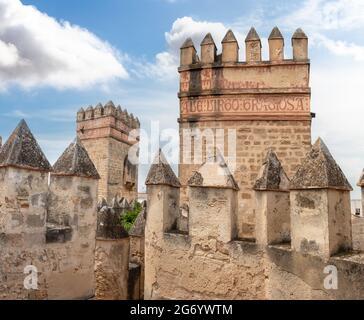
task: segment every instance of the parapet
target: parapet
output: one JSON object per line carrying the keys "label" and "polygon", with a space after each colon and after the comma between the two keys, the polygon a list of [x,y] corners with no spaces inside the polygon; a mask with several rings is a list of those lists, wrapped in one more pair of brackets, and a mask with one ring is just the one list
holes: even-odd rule
{"label": "parapet", "polygon": [[98,212],[97,219],[97,226],[96,237],[104,239],[121,239],[129,236],[128,233],[121,224],[119,211],[113,208],[105,206],[101,208]]}
{"label": "parapet", "polygon": [[[199,58],[192,39],[188,38],[181,47],[181,58],[180,65],[182,70],[195,67],[202,67],[206,64],[215,64],[222,65],[234,63],[242,63],[239,59],[239,43],[232,30],[228,30],[222,41],[222,51],[221,56],[216,53],[216,45],[210,33],[206,35],[201,44],[201,61]],[[278,63],[288,61],[308,61],[308,38],[301,28],[297,28],[292,37],[292,42],[293,58],[289,60],[284,58],[284,39],[282,34],[278,27],[274,27],[268,38],[269,45],[270,59],[265,63]],[[246,64],[261,62],[261,39],[253,26],[248,33],[245,40],[246,46]]]}
{"label": "parapet", "polygon": [[44,154],[30,130],[25,120],[21,120],[17,127],[10,136],[7,141],[1,149],[0,154],[0,167],[12,167],[49,172],[52,171],[52,167]]}
{"label": "parapet", "polygon": [[103,106],[100,102],[95,107],[89,106],[86,110],[82,107],[77,114],[77,132],[79,137],[83,140],[99,138],[112,137],[118,140],[131,145],[135,143],[129,140],[129,135],[132,130],[141,128],[139,119],[127,111],[122,109],[120,105],[116,106],[111,100]]}
{"label": "parapet", "polygon": [[341,169],[335,161],[327,147],[321,139],[319,138],[314,145],[304,161],[294,176],[291,181],[290,188],[291,190],[314,189],[335,189],[347,191],[352,191],[352,188]]}
{"label": "parapet", "polygon": [[180,80],[180,122],[213,121],[243,121],[257,120],[312,121],[312,116],[310,106],[311,102],[310,75],[310,62],[308,58],[308,40],[304,33],[301,29],[297,29],[292,38],[293,52],[293,58],[284,57],[284,39],[279,29],[275,26],[268,39],[270,56],[268,61],[262,61],[262,42],[257,31],[252,27],[245,38],[246,56],[246,61],[239,60],[239,39],[234,34],[232,30],[228,31],[222,42],[222,52],[218,54],[214,40],[209,32],[201,42],[201,61],[198,56],[191,38],[181,47]]}
{"label": "parapet", "polygon": [[95,167],[86,150],[82,144],[79,138],[76,138],[74,142],[70,144],[70,145],[64,152],[54,165],[54,175],[69,176],[75,176],[88,178],[101,179]]}
{"label": "parapet", "polygon": [[147,208],[145,207],[144,206],[142,210],[139,214],[137,218],[134,223],[133,227],[130,229],[129,234],[131,236],[140,237],[144,237],[145,229],[146,218]]}
{"label": "parapet", "polygon": [[119,105],[116,107],[112,101],[110,101],[103,106],[99,102],[94,108],[92,105],[87,108],[86,111],[82,108],[78,111],[77,116],[77,122],[81,122],[83,121],[96,119],[104,117],[113,117],[119,120],[123,121],[124,124],[130,128],[135,129],[140,128],[140,122],[138,118],[135,118],[133,114],[129,114],[127,110],[122,110],[121,106]]}

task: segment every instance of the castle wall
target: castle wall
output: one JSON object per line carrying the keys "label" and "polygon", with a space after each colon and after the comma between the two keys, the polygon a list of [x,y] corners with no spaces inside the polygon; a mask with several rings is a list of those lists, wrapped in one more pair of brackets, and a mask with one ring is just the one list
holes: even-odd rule
{"label": "castle wall", "polygon": [[168,165],[153,165],[147,178],[148,198],[148,209],[145,239],[145,298],[150,299],[266,299],[278,300],[313,299],[362,299],[364,292],[362,273],[364,269],[364,253],[351,250],[351,239],[350,184],[322,141],[318,139],[298,168],[290,182],[277,156],[271,149],[265,158],[257,180],[254,184],[254,200],[258,201],[257,224],[257,241],[242,241],[234,239],[234,199],[239,192],[236,182],[221,157],[217,157],[213,163],[206,162],[196,170],[188,180],[188,231],[166,228],[179,210],[175,207],[180,198],[179,186]]}
{"label": "castle wall", "polygon": [[[186,163],[184,154],[189,154],[184,136],[184,129],[223,129],[225,138],[224,156],[228,159],[232,151],[236,151],[236,170],[232,173],[240,188],[238,196],[238,238],[254,238],[255,210],[252,187],[257,175],[263,156],[271,146],[277,153],[289,177],[293,174],[311,146],[311,91],[309,86],[310,74],[310,64],[307,54],[307,38],[303,32],[295,33],[293,40],[294,59],[286,59],[283,54],[284,40],[277,27],[272,33],[269,41],[270,53],[269,61],[261,61],[261,42],[255,30],[251,30],[246,40],[246,62],[238,61],[239,44],[231,31],[228,32],[223,41],[222,55],[210,56],[199,61],[196,57],[197,53],[191,40],[186,42],[181,48],[181,65],[179,69],[180,75],[180,156],[179,177],[183,187],[181,191],[181,202],[187,202],[186,182],[194,170],[201,165],[201,161]],[[205,56],[208,49],[212,52],[216,47],[210,34],[201,43],[202,52]],[[228,130],[236,130],[236,145],[230,146],[236,150],[228,151]],[[192,146],[196,143],[196,136],[190,142]],[[207,148],[203,147],[203,163]],[[196,160],[194,153],[192,150],[192,161]],[[193,58],[187,59],[188,54]]]}
{"label": "castle wall", "polygon": [[[48,252],[45,248],[46,214],[46,210],[48,183],[48,173],[34,170],[29,170],[10,167],[0,168],[0,239],[1,244],[0,249],[0,299],[33,299],[47,297],[46,282],[46,272],[51,263],[48,257]],[[24,268],[29,265],[35,265],[38,269],[39,273],[38,277],[39,291],[28,291],[24,290]]]}
{"label": "castle wall", "polygon": [[[144,258],[145,252],[144,248],[145,244],[145,240],[144,236],[136,236],[130,235],[130,255],[129,260],[132,265],[129,271],[129,289],[132,281],[134,283],[133,287],[129,291],[129,299],[136,300],[142,299],[144,295],[144,282],[145,272],[144,274],[145,267],[145,263]],[[137,276],[133,278],[134,274],[138,275]]]}
{"label": "castle wall", "polygon": [[[253,186],[258,174],[262,162],[267,150],[271,148],[276,152],[283,165],[284,169],[289,177],[293,175],[311,147],[311,121],[259,121],[251,120],[249,121],[224,121],[222,122],[214,121],[191,123],[181,123],[180,130],[194,128],[199,128],[203,130],[207,128],[220,129],[224,129],[226,136],[229,129],[235,129],[237,134],[236,171],[232,173],[240,188],[238,195],[238,234],[240,238],[254,237],[255,216],[254,212],[255,208]],[[200,164],[184,165],[181,158],[179,169],[179,176],[182,186],[186,186],[187,181]],[[181,201],[186,202],[188,198],[187,187],[181,188]],[[228,155],[228,145],[226,141],[225,146],[225,154]],[[181,150],[183,150],[182,140],[181,138]]]}
{"label": "castle wall", "polygon": [[95,266],[96,288],[95,297],[99,300],[126,300],[128,297],[128,280],[129,268],[130,240],[128,234],[122,226],[120,222],[120,216],[121,208],[115,204],[112,208],[106,205],[99,208],[97,218],[96,242],[95,257]]}
{"label": "castle wall", "polygon": [[[62,258],[58,264],[58,267],[54,267],[48,278],[48,286],[49,284],[48,297],[51,299],[85,299],[94,296],[95,292],[94,258],[96,229],[97,195],[97,180],[88,178],[51,175],[48,215],[47,246],[55,253]],[[70,233],[68,237],[54,235],[55,231],[63,228],[65,232],[68,228]]]}
{"label": "castle wall", "polygon": [[120,239],[112,239],[98,238],[96,242],[95,260],[96,288],[96,298],[100,300],[126,300],[128,297],[128,283],[129,249],[129,239],[128,237]]}
{"label": "castle wall", "polygon": [[49,163],[27,125],[23,119],[0,150],[0,299],[88,299],[94,296],[95,289],[94,260],[96,225],[98,174],[79,139],[71,144],[52,167]]}
{"label": "castle wall", "polygon": [[[82,142],[86,149],[90,157],[101,177],[104,177],[99,180],[98,189],[98,199],[103,198],[107,199],[108,193],[108,177],[109,173],[108,166],[109,142],[109,138],[100,138],[96,139],[84,140]],[[108,200],[111,201],[111,199]]]}
{"label": "castle wall", "polygon": [[[0,298],[5,299],[87,299],[94,295],[95,282],[94,275],[94,259],[96,220],[97,181],[90,179],[74,177],[51,177],[50,192],[48,192],[48,173],[11,168],[1,169],[5,184],[0,183],[6,204],[2,206],[5,210],[0,214],[3,218],[1,230],[0,269],[1,280],[0,285],[1,291]],[[23,283],[26,276],[23,269],[28,266],[33,266],[37,268],[38,290],[26,290]],[[46,219],[50,219],[54,223],[46,224]],[[48,211],[50,216],[45,216]]]}

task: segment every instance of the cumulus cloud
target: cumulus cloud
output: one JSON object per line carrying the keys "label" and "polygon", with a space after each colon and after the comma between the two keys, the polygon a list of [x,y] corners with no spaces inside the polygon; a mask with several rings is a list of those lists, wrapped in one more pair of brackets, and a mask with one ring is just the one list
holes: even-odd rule
{"label": "cumulus cloud", "polygon": [[333,54],[340,56],[347,56],[358,61],[364,60],[364,46],[356,43],[350,42],[344,39],[335,39],[334,35],[339,33],[341,37],[349,32],[351,33],[349,37],[357,32],[361,33],[364,26],[364,1],[360,0],[306,0],[301,7],[278,19],[283,25],[289,28],[293,28],[298,25],[304,26],[305,30],[309,32],[311,42],[316,46],[323,46]]}
{"label": "cumulus cloud", "polygon": [[0,89],[4,89],[13,84],[28,88],[36,86],[52,86],[60,89],[69,88],[83,88],[98,84],[103,84],[111,80],[121,78],[127,78],[128,74],[121,61],[121,55],[110,45],[103,41],[87,30],[66,21],[59,21],[41,12],[32,6],[24,5],[18,0],[0,0]]}
{"label": "cumulus cloud", "polygon": [[[179,64],[179,50],[184,41],[190,36],[194,42],[197,51],[201,42],[205,35],[210,32],[212,35],[218,48],[222,47],[220,43],[229,28],[220,22],[197,21],[190,17],[183,17],[177,19],[173,24],[170,31],[165,33],[165,37],[167,46],[167,50],[157,54],[155,62],[144,64],[139,70],[144,74],[150,76],[156,76],[160,79],[169,80],[177,77],[177,68]],[[234,30],[237,37],[241,35]]]}

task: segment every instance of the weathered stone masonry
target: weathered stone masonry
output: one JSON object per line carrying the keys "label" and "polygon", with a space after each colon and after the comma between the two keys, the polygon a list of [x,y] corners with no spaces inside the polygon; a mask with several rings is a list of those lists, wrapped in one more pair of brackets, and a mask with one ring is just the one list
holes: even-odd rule
{"label": "weathered stone masonry", "polygon": [[[284,40],[278,29],[274,28],[269,38],[270,62],[261,62],[261,42],[254,28],[246,38],[247,63],[238,62],[238,43],[230,30],[223,41],[223,53],[218,56],[211,35],[207,35],[201,45],[201,61],[191,40],[187,40],[181,48],[181,88],[180,92],[181,108],[180,123],[181,139],[185,128],[237,128],[238,169],[230,173],[226,149],[211,155],[205,154],[201,164],[187,165],[182,160],[185,141],[181,140],[180,182],[161,153],[150,169],[147,180],[148,206],[145,236],[145,299],[362,299],[364,295],[364,253],[353,250],[350,204],[350,184],[321,139],[311,146],[311,123],[309,77],[309,62],[307,58],[307,36],[298,28],[292,39],[294,60],[284,60],[283,51]],[[325,285],[326,266],[335,266],[338,272],[338,289],[332,290]],[[358,185],[364,186],[362,177]]]}
{"label": "weathered stone masonry", "polygon": [[223,129],[225,146],[223,152],[226,158],[228,154],[228,131],[232,129],[236,130],[237,146],[236,171],[232,173],[240,188],[238,195],[238,238],[254,238],[255,204],[253,196],[253,186],[263,159],[268,149],[272,148],[277,153],[288,176],[292,177],[311,146],[311,122],[309,77],[310,65],[307,49],[308,41],[303,31],[299,28],[292,37],[293,59],[284,59],[284,40],[278,28],[274,28],[269,38],[270,61],[261,61],[261,40],[253,27],[246,38],[246,62],[239,62],[239,45],[231,29],[222,41],[222,54],[217,54],[216,44],[209,33],[201,43],[201,60],[198,56],[192,40],[188,38],[181,48],[180,83],[180,148],[181,154],[179,176],[182,185],[181,194],[181,202],[187,202],[187,181],[193,172],[203,163],[185,164],[183,157],[186,148],[183,133],[184,129]]}
{"label": "weathered stone masonry", "polygon": [[90,106],[85,111],[82,107],[77,114],[77,133],[90,156],[101,177],[98,190],[99,199],[105,198],[110,203],[115,196],[124,197],[131,201],[137,198],[137,194],[138,190],[137,186],[138,176],[137,165],[131,163],[128,158],[128,154],[130,147],[134,145],[139,139],[136,130],[134,135],[129,135],[132,131],[140,128],[140,122],[133,114],[129,114],[126,110],[122,110],[120,106],[116,107],[111,101],[104,106],[99,104],[95,107]]}
{"label": "weathered stone masonry", "polygon": [[[0,232],[1,236],[0,257],[0,299],[86,299],[94,296],[95,285],[94,270],[94,260],[97,202],[97,184],[99,176],[86,151],[78,140],[71,144],[52,168],[29,129],[25,121],[21,121],[0,151]],[[28,266],[34,266],[38,272],[38,290],[28,290],[24,286],[24,269]],[[50,185],[47,184],[50,172]]]}
{"label": "weathered stone masonry", "polygon": [[[215,161],[206,162],[188,181],[189,204],[188,231],[178,229],[180,189],[179,181],[168,166],[163,155],[159,155],[160,163],[152,166],[147,180],[148,198],[148,209],[145,238],[145,299],[362,299],[364,295],[364,256],[362,252],[353,251],[351,238],[350,185],[322,141],[318,139],[290,182],[276,154],[270,149],[254,187],[257,204],[256,221],[256,240],[252,242],[236,240],[236,211],[238,188],[223,159],[219,155]],[[332,290],[325,286],[326,266],[335,266],[338,271],[338,289]]]}

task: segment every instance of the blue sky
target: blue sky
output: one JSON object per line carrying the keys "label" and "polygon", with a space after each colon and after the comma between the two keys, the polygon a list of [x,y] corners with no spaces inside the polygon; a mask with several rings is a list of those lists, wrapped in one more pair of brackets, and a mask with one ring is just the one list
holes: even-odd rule
{"label": "blue sky", "polygon": [[[197,45],[206,32],[211,32],[218,44],[228,28],[232,28],[243,46],[244,37],[251,26],[255,26],[263,41],[264,56],[268,57],[266,38],[273,27],[278,24],[286,39],[286,56],[290,57],[290,37],[297,27],[302,27],[310,38],[312,102],[312,111],[318,113],[313,125],[313,140],[321,136],[354,186],[364,166],[364,130],[362,124],[364,103],[361,94],[364,88],[362,77],[364,70],[364,1],[358,0],[257,1],[232,0],[228,1],[206,0],[135,0],[131,1],[109,0],[64,0],[60,1],[28,0],[0,0],[0,134],[5,140],[21,118],[26,119],[50,161],[55,161],[75,135],[75,113],[80,107],[112,100],[140,117],[143,128],[148,129],[151,120],[159,120],[162,128],[177,128],[178,106],[177,92],[178,82],[176,67],[178,60],[178,48],[186,37],[191,36]],[[142,169],[141,181],[146,169]],[[359,197],[357,188],[354,196]]]}

